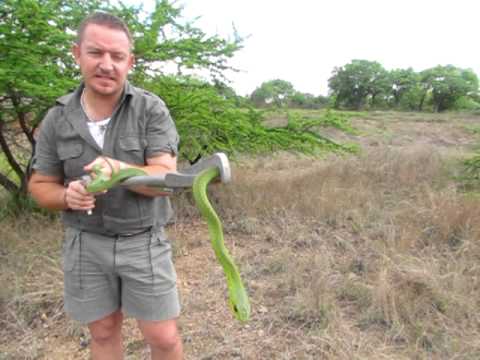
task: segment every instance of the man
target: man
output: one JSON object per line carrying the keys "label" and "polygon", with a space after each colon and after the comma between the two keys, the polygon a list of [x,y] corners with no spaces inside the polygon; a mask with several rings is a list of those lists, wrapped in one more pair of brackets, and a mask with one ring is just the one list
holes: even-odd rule
{"label": "man", "polygon": [[178,136],[175,126],[164,103],[154,95],[128,84],[127,76],[134,63],[132,37],[123,21],[107,13],[95,13],[85,19],[80,26],[72,52],[82,73],[83,82],[75,92],[60,98],[42,122],[33,163],[33,173],[29,183],[30,193],[40,206],[61,211],[65,228],[64,261],[65,309],[74,319],[87,324],[91,335],[91,351],[93,359],[122,359],[121,327],[124,313],[137,319],[138,326],[150,347],[152,359],[182,359],[182,346],[176,322],[180,309],[176,285],[176,277],[171,258],[171,249],[163,228],[169,216],[169,200],[159,192],[148,188],[139,187],[128,189],[118,187],[101,194],[88,194],[81,177],[97,165],[107,174],[128,167],[141,168],[149,174],[156,174],[176,171]]}

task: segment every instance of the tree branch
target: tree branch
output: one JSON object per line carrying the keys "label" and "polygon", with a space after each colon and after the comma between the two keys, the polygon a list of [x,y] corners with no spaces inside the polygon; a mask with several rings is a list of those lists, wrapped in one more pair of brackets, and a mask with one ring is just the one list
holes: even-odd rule
{"label": "tree branch", "polygon": [[10,97],[16,113],[19,121],[20,126],[23,132],[29,141],[32,145],[34,144],[34,140],[33,136],[32,131],[27,125],[26,117],[25,116],[25,112],[21,111],[20,106],[20,101],[15,93],[11,92],[10,93]]}
{"label": "tree branch", "polygon": [[0,116],[0,147],[4,154],[7,159],[7,160],[11,167],[22,181],[23,182],[25,177],[25,173],[24,172],[17,161],[15,159],[6,140],[4,136],[4,122],[1,118],[1,114]]}
{"label": "tree branch", "polygon": [[0,173],[0,186],[4,187],[9,193],[15,193],[19,191],[19,187],[11,180],[6,176],[5,175]]}

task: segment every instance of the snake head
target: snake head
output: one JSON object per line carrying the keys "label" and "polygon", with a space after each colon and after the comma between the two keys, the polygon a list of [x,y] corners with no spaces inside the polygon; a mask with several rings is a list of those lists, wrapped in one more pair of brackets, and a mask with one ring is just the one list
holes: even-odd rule
{"label": "snake head", "polygon": [[230,300],[230,307],[236,319],[237,319],[242,322],[245,322],[249,320],[250,316],[250,304],[248,300],[248,298],[244,298],[243,301],[237,301],[237,302]]}
{"label": "snake head", "polygon": [[91,172],[93,174],[94,174],[93,178],[86,186],[86,190],[91,193],[99,193],[103,192],[107,189],[108,189],[110,177],[103,172],[100,164],[97,164],[92,167]]}

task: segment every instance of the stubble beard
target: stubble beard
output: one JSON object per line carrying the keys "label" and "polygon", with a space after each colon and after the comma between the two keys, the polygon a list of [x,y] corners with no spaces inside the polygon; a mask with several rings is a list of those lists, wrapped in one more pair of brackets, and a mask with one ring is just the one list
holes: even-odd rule
{"label": "stubble beard", "polygon": [[[115,98],[119,96],[123,89],[123,85],[121,87],[117,80],[114,80],[115,84],[113,86],[113,84],[109,86],[102,86],[101,83],[101,79],[100,81],[96,78],[94,78],[92,82],[86,85],[90,88],[90,91],[96,96],[107,99]],[[126,82],[124,81],[121,83],[123,84]]]}

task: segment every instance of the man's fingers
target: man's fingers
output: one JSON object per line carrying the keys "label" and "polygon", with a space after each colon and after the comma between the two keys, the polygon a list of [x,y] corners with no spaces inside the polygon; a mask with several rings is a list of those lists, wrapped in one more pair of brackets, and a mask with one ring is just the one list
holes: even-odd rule
{"label": "man's fingers", "polygon": [[88,164],[84,167],[84,170],[88,172],[93,172],[93,171],[95,167],[99,167],[102,173],[109,176],[116,171],[118,171],[120,167],[120,162],[114,159],[102,156],[100,156],[95,159],[95,160]]}
{"label": "man's fingers", "polygon": [[94,195],[87,192],[82,182],[83,181],[75,181],[71,182],[66,190],[65,197],[65,201],[69,208],[76,210],[89,210],[95,208],[95,199]]}
{"label": "man's fingers", "polygon": [[95,200],[87,200],[71,199],[69,203],[69,207],[72,209],[77,210],[89,210],[94,208],[95,206]]}
{"label": "man's fingers", "polygon": [[83,196],[93,196],[86,190],[84,181],[80,181],[82,180],[78,181],[74,181],[69,184],[69,190],[70,188],[73,193],[81,194]]}

